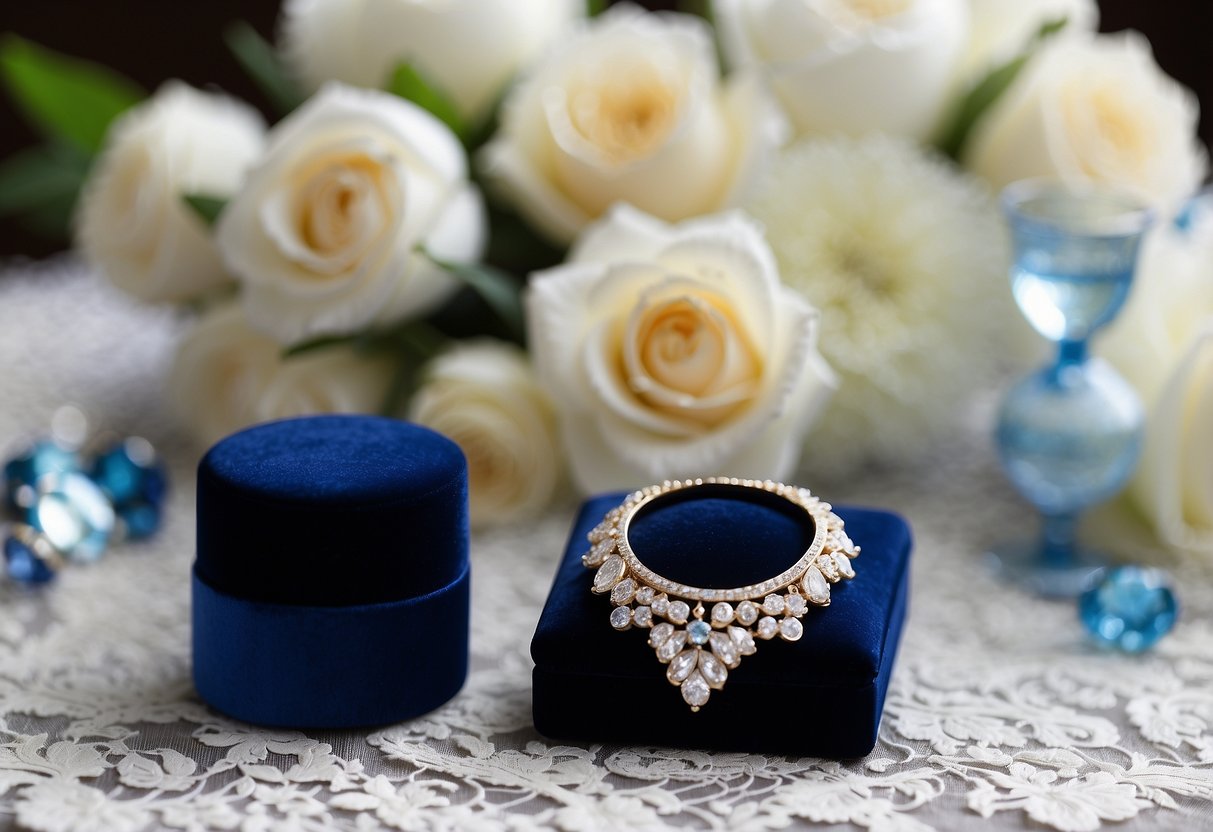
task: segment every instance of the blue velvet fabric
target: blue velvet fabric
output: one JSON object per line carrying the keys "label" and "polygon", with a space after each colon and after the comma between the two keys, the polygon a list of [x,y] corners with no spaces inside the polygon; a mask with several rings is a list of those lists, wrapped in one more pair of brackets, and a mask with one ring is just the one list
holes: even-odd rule
{"label": "blue velvet fabric", "polygon": [[[832,603],[827,609],[811,609],[802,620],[806,632],[800,642],[759,641],[757,653],[746,658],[700,712],[691,713],[646,642],[648,630],[614,631],[608,622],[610,601],[589,591],[592,573],[581,565],[580,556],[588,547],[584,536],[624,495],[608,495],[589,500],[581,509],[532,643],[534,722],[540,732],[555,739],[771,752],[839,758],[863,756],[874,747],[884,700],[907,607],[911,529],[901,517],[883,510],[835,506],[862,553],[855,563],[857,578],[832,586]],[[790,566],[808,545],[812,530],[792,509],[722,495],[670,504],[638,517],[631,528],[632,543],[647,565],[666,577],[699,586],[728,587],[764,580]],[[795,717],[768,718],[776,709],[788,709]]]}
{"label": "blue velvet fabric", "polygon": [[396,420],[365,416],[319,416],[263,424],[225,438],[205,454],[198,471],[197,557],[194,568],[194,677],[199,694],[217,709],[247,721],[279,726],[342,727],[388,723],[416,716],[441,704],[461,687],[467,670],[468,570],[467,468],[456,444],[429,429]]}

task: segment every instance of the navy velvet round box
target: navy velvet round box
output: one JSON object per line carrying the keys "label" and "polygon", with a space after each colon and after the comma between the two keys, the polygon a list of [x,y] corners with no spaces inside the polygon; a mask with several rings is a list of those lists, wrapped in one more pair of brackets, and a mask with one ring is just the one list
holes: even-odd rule
{"label": "navy velvet round box", "polygon": [[433,431],[401,421],[367,416],[319,416],[263,424],[225,438],[205,455],[198,470],[197,549],[193,583],[194,681],[202,698],[227,715],[258,724],[301,727],[349,727],[382,724],[410,718],[443,704],[461,688],[467,673],[469,595],[467,463],[457,445]]}

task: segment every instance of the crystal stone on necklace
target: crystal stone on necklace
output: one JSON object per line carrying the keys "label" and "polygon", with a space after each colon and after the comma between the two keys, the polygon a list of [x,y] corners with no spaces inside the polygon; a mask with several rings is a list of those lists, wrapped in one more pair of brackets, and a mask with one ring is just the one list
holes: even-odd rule
{"label": "crystal stone on necklace", "polygon": [[599,568],[593,579],[593,590],[597,593],[602,594],[612,589],[623,577],[626,567],[622,558],[617,555],[612,555],[605,560]]}
{"label": "crystal stone on necklace", "polygon": [[667,615],[668,619],[676,624],[682,624],[686,622],[690,614],[690,608],[685,602],[679,601],[674,601],[669,604]]}
{"label": "crystal stone on necklace", "polygon": [[736,616],[738,621],[742,624],[747,626],[751,625],[758,619],[759,613],[759,608],[752,602],[747,600],[741,602],[736,609]]}
{"label": "crystal stone on necklace", "polygon": [[104,551],[114,530],[115,514],[111,504],[99,487],[82,473],[52,473],[39,480],[36,496],[28,514],[28,523],[44,534],[53,546],[68,557],[77,561],[92,561],[98,559]]}
{"label": "crystal stone on necklace", "polygon": [[624,605],[630,603],[635,592],[636,584],[632,578],[626,578],[621,581],[612,589],[611,596],[611,601],[616,605]]}
{"label": "crystal stone on necklace", "polygon": [[631,608],[624,606],[620,606],[613,609],[610,615],[610,622],[613,627],[618,630],[626,630],[631,625],[632,617]]}
{"label": "crystal stone on necklace", "polygon": [[690,623],[687,628],[688,635],[691,642],[697,645],[702,645],[708,642],[709,637],[711,633],[711,626],[706,622],[701,620],[697,620]]}
{"label": "crystal stone on necklace", "polygon": [[812,602],[819,605],[828,604],[830,599],[830,587],[821,571],[815,566],[810,566],[805,575],[802,582],[802,587],[805,593]]}
{"label": "crystal stone on necklace", "polygon": [[689,676],[682,684],[680,689],[684,700],[695,710],[707,703],[710,696],[710,688],[700,673],[696,671]]}

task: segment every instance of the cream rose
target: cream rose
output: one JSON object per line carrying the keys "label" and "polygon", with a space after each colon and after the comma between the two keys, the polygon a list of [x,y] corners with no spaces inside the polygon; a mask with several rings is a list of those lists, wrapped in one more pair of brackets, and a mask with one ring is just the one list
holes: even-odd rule
{"label": "cream rose", "polygon": [[243,309],[234,303],[206,314],[182,340],[168,381],[170,399],[180,420],[199,441],[208,444],[236,430],[261,421],[315,413],[376,412],[382,404],[390,382],[391,362],[365,356],[341,345],[284,359],[282,345],[249,325]]}
{"label": "cream rose", "polygon": [[972,81],[1019,55],[1044,24],[1062,19],[1067,22],[1060,34],[1067,37],[1088,35],[1098,30],[1099,10],[1095,0],[968,0],[970,12],[970,34],[960,66],[960,78]]}
{"label": "cream rose", "polygon": [[125,113],[110,128],[103,151],[94,164],[80,198],[76,220],[76,244],[86,260],[119,288],[145,301],[188,301],[230,281],[204,221],[182,201],[184,195],[193,193],[226,198],[238,189],[249,165],[260,155],[265,126],[254,110],[227,96],[203,92],[172,80],[162,85],[150,99]]}
{"label": "cream rose", "polygon": [[455,288],[454,280],[428,257],[465,262],[480,257],[486,226],[479,191],[467,181],[466,159],[460,143],[443,123],[412,103],[387,93],[329,85],[269,133],[266,153],[218,221],[217,242],[225,261],[242,282],[249,321],[286,344],[322,334],[343,333],[429,311]]}
{"label": "cream rose", "polygon": [[732,66],[760,66],[799,134],[861,134],[880,131],[924,139],[937,127],[965,46],[968,26],[966,0],[713,0],[724,51]]}
{"label": "cream rose", "polygon": [[1135,284],[1125,310],[1100,344],[1101,350],[1141,395],[1147,411],[1147,428],[1142,457],[1128,494],[1164,544],[1213,559],[1213,205],[1207,205],[1187,233],[1166,225],[1153,231],[1144,243]]}
{"label": "cream rose", "polygon": [[689,15],[645,13],[630,4],[620,4],[591,21],[538,64],[508,96],[503,106],[501,128],[481,156],[486,175],[543,233],[564,244],[618,200],[670,221],[713,212],[734,203],[753,178],[762,159],[779,140],[781,123],[753,80],[737,79],[721,86],[710,29],[703,20]]}
{"label": "cream rose", "polygon": [[424,383],[410,404],[409,417],[448,436],[460,446],[468,460],[471,521],[474,527],[533,518],[552,501],[561,478],[562,466],[554,412],[546,394],[540,389],[525,353],[513,345],[487,340],[462,343],[435,359],[426,370]]}
{"label": "cream rose", "polygon": [[1192,94],[1162,72],[1154,61],[1147,41],[1135,32],[1068,40],[1046,46],[975,128],[965,153],[967,166],[997,186],[1033,176],[1053,176],[1076,185],[1093,182],[1112,184],[1132,191],[1167,214],[1176,209],[1198,186],[1206,171],[1206,153],[1195,137],[1199,108]]}
{"label": "cream rose", "polygon": [[584,15],[586,0],[361,0],[290,0],[284,7],[280,24],[285,57],[310,90],[334,80],[362,87],[383,88],[399,62],[409,61],[448,96],[464,117],[477,122],[489,114],[508,82]]}
{"label": "cream rose", "polygon": [[533,275],[528,296],[528,336],[540,379],[557,405],[566,453],[579,486],[587,492],[634,487],[667,478],[718,475],[779,479],[788,476],[798,459],[802,440],[834,387],[834,375],[816,350],[817,312],[799,293],[781,284],[773,257],[756,224],[740,213],[716,215],[671,226],[622,204],[583,234],[564,265]]}

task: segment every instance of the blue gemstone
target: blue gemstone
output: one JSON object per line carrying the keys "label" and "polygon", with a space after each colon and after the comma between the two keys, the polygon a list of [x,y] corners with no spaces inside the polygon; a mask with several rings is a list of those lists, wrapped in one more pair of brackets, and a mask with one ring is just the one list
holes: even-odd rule
{"label": "blue gemstone", "polygon": [[1122,566],[1107,570],[1079,599],[1079,615],[1086,629],[1100,643],[1132,653],[1141,652],[1150,648],[1172,629],[1177,618],[1178,606],[1167,575],[1163,570],[1133,566]]}
{"label": "blue gemstone", "polygon": [[126,534],[129,539],[135,540],[147,538],[154,534],[159,528],[161,520],[161,513],[158,505],[151,503],[132,503],[120,508],[118,512],[126,527]]}
{"label": "blue gemstone", "polygon": [[29,544],[11,535],[4,540],[4,554],[7,565],[8,578],[18,583],[30,585],[47,583],[55,577],[55,571],[34,550]]}
{"label": "blue gemstone", "polygon": [[698,645],[705,644],[709,639],[711,628],[710,624],[702,620],[694,620],[687,627],[688,636],[691,642]]}
{"label": "blue gemstone", "polygon": [[115,504],[120,505],[136,501],[159,504],[163,501],[166,488],[166,473],[149,442],[137,437],[133,437],[113,446],[100,454],[93,463],[90,474],[93,479],[110,497]]}
{"label": "blue gemstone", "polygon": [[7,462],[4,467],[5,502],[12,508],[18,508],[22,501],[18,496],[24,486],[31,492],[41,478],[47,474],[67,472],[77,472],[81,470],[80,458],[78,454],[50,440],[40,440]]}
{"label": "blue gemstone", "polygon": [[37,530],[43,533],[54,547],[71,559],[79,561],[97,560],[103,553],[114,530],[115,514],[111,503],[98,486],[84,474],[59,473],[46,476],[39,481],[36,498],[27,515],[27,522]]}

